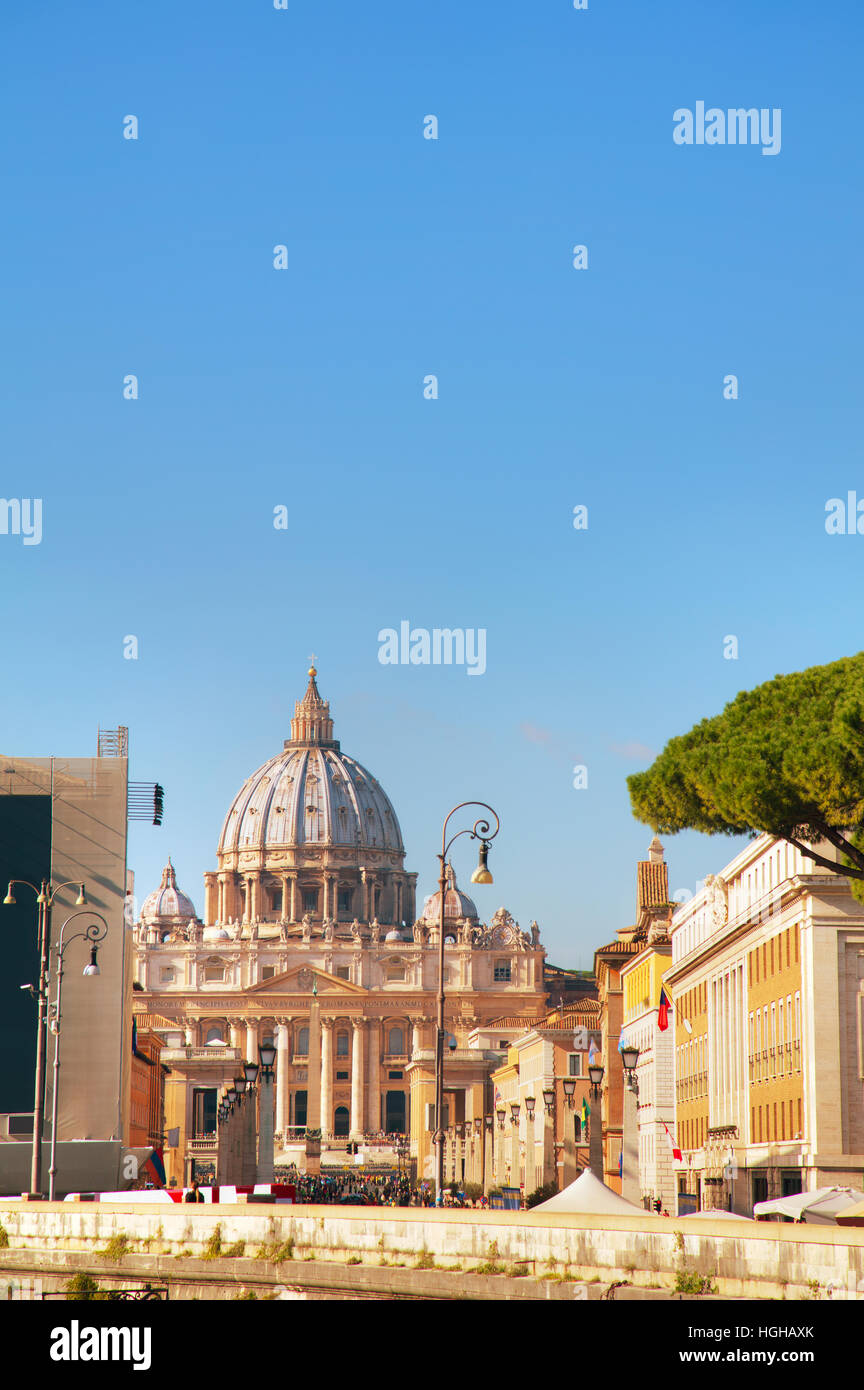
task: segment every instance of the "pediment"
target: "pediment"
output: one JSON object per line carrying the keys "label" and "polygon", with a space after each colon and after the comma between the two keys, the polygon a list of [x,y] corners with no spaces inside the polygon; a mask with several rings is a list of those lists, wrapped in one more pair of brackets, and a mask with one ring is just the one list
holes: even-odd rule
{"label": "pediment", "polygon": [[317,983],[318,996],[336,993],[343,995],[367,996],[369,991],[349,981],[337,978],[313,966],[302,965],[292,967],[288,970],[250,986],[246,993],[252,995],[261,993],[290,995],[300,993],[312,995],[313,985]]}

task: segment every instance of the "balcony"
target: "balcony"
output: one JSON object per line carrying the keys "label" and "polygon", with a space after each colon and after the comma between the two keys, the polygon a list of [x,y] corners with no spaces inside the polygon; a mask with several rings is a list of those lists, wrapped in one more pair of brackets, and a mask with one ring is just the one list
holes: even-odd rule
{"label": "balcony", "polygon": [[167,1065],[176,1064],[185,1061],[207,1061],[223,1063],[242,1060],[243,1054],[240,1048],[218,1046],[187,1046],[179,1048],[163,1048],[159,1059]]}

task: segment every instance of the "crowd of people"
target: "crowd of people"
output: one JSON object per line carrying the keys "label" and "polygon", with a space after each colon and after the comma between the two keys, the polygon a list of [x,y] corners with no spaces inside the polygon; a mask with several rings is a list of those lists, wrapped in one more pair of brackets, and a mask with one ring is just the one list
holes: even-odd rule
{"label": "crowd of people", "polygon": [[[364,1175],[341,1171],[313,1176],[300,1172],[295,1165],[279,1168],[275,1175],[276,1181],[295,1185],[298,1203],[364,1205],[410,1207],[434,1207],[434,1188],[428,1183],[413,1185],[405,1173],[392,1173],[377,1175]],[[471,1199],[452,1188],[443,1193],[443,1205],[449,1207],[484,1207],[488,1205],[486,1198]]]}

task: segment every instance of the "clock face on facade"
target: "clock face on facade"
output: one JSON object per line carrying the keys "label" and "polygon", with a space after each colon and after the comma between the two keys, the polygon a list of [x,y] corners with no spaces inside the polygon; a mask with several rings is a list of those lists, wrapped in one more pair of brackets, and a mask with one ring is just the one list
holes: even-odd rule
{"label": "clock face on facade", "polygon": [[509,946],[512,942],[512,930],[509,926],[499,925],[494,928],[492,935],[492,941],[494,946],[499,947],[504,947]]}

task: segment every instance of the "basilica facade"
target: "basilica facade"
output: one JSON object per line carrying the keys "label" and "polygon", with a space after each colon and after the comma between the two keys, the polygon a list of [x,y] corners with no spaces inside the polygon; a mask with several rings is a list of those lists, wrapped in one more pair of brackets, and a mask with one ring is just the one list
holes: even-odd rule
{"label": "basilica facade", "polygon": [[[275,1119],[278,1153],[296,1159],[307,1131],[321,1131],[325,1151],[352,1139],[383,1143],[386,1135],[407,1135],[421,1173],[430,1154],[439,961],[440,893],[431,896],[418,916],[415,900],[417,874],[406,870],[404,845],[394,808],[378,780],[334,740],[329,705],[319,694],[313,667],[283,748],[247,778],[228,809],[217,846],[215,870],[206,874],[203,917],[179,887],[170,860],[159,887],[144,900],[135,928],[136,1012],[160,1021],[165,1042],[160,1061],[171,1069],[166,1081],[167,1170],[179,1184],[212,1170],[216,1153],[216,1112],[219,1093],[267,1041],[276,1046]],[[544,955],[536,923],[525,933],[503,907],[482,924],[473,900],[460,890],[448,864],[444,909],[447,1052],[445,1108],[450,1125],[492,1113],[490,1076],[508,1042],[496,1020],[539,1018],[545,1012]]]}

